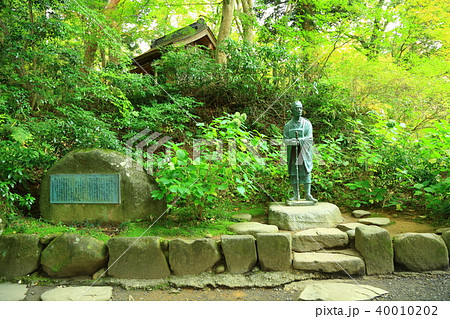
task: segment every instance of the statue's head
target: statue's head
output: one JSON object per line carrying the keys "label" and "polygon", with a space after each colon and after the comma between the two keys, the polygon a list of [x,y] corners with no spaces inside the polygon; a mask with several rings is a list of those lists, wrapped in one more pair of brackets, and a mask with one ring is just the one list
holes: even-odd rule
{"label": "statue's head", "polygon": [[299,101],[295,101],[291,103],[291,111],[293,116],[296,117],[300,117],[302,114],[303,110],[303,106],[301,102]]}
{"label": "statue's head", "polygon": [[295,109],[296,108],[302,108],[303,110],[303,106],[301,102],[299,101],[295,101],[291,103],[291,110]]}

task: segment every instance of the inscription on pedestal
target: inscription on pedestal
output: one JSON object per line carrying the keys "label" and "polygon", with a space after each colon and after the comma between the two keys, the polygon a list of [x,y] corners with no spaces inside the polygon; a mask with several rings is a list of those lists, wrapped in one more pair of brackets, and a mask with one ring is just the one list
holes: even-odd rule
{"label": "inscription on pedestal", "polygon": [[121,204],[120,191],[120,174],[56,174],[50,176],[50,203],[55,204]]}

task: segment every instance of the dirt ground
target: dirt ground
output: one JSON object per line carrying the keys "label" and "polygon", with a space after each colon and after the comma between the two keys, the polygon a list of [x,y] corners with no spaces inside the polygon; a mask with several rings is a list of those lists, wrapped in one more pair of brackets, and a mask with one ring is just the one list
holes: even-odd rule
{"label": "dirt ground", "polygon": [[[427,223],[425,218],[418,212],[410,210],[398,212],[392,210],[372,209],[368,211],[374,214],[389,218],[391,222],[391,224],[382,228],[388,230],[391,236],[403,233],[411,232],[414,233],[433,233],[436,229],[436,228]],[[353,223],[358,221],[358,218],[351,216],[350,212],[344,212],[342,215],[344,219],[344,223]]]}

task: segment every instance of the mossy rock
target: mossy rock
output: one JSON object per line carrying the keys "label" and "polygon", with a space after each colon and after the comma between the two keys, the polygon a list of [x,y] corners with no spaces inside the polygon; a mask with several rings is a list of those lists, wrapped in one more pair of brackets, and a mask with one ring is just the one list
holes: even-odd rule
{"label": "mossy rock", "polygon": [[393,241],[394,253],[394,259],[396,263],[403,266],[412,271],[424,271],[448,268],[449,264],[448,250],[444,241],[439,235],[428,233],[406,233],[394,237]]}
{"label": "mossy rock", "polygon": [[41,258],[41,262],[43,269],[49,276],[58,278],[79,276],[86,275],[91,275],[101,268],[106,266],[108,255],[107,247],[105,243],[92,237],[66,233],[57,237],[42,251]]}
{"label": "mossy rock", "polygon": [[450,255],[450,229],[448,230],[443,232],[441,236],[445,243],[446,244],[449,255]]}
{"label": "mossy rock", "polygon": [[39,236],[32,234],[13,234],[9,235],[4,235],[0,236],[0,277],[4,277],[8,279],[24,276],[38,269],[39,265],[39,259],[42,249],[39,240]]}

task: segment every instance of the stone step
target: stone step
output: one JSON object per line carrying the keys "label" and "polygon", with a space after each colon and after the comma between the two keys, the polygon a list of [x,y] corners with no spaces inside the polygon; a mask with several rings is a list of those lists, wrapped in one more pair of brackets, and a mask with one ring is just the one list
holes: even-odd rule
{"label": "stone step", "polygon": [[246,213],[239,213],[232,215],[232,218],[240,220],[249,221],[247,222],[251,221],[252,217],[250,214]]}
{"label": "stone step", "polygon": [[1,283],[0,286],[0,301],[20,301],[24,299],[28,290],[27,286],[22,284],[8,283]]}
{"label": "stone step", "polygon": [[314,253],[294,253],[293,262],[293,268],[298,270],[311,271],[316,271],[328,273],[337,273],[342,272],[354,275],[363,275],[365,272],[365,265],[363,259],[355,255],[332,252],[323,253],[319,252]]}
{"label": "stone step", "polygon": [[338,224],[342,223],[343,219],[339,209],[336,205],[325,202],[319,202],[313,206],[288,206],[284,203],[278,202],[272,202],[269,207],[269,213],[268,218],[269,224],[276,225],[279,229],[286,230],[303,230],[322,227],[325,228],[330,227],[334,227]]}
{"label": "stone step", "polygon": [[364,224],[369,225],[382,226],[386,226],[390,224],[390,220],[389,218],[379,217],[370,217],[366,218],[362,218],[358,220],[358,222]]}
{"label": "stone step", "polygon": [[44,292],[40,297],[42,301],[107,301],[111,299],[112,295],[113,288],[108,286],[101,287],[83,286],[78,287],[60,287]]}
{"label": "stone step", "polygon": [[307,285],[300,295],[298,300],[305,301],[359,301],[370,300],[376,297],[387,294],[388,292],[382,289],[373,286],[336,282],[320,282]]}
{"label": "stone step", "polygon": [[278,227],[274,225],[260,224],[262,223],[254,222],[241,222],[243,223],[238,223],[230,225],[228,228],[228,230],[233,232],[239,235],[251,235],[256,236],[256,234],[261,233],[277,233],[278,231]]}
{"label": "stone step", "polygon": [[353,216],[357,218],[361,218],[366,217],[371,215],[372,214],[368,211],[362,210],[355,210],[352,212],[352,216]]}
{"label": "stone step", "polygon": [[336,228],[340,229],[340,230],[345,232],[349,230],[354,230],[358,227],[363,226],[365,226],[365,224],[359,223],[342,223],[337,225]]}
{"label": "stone step", "polygon": [[305,230],[294,233],[292,237],[292,249],[297,252],[306,252],[315,251],[323,249],[335,248],[340,247],[346,247],[349,243],[349,239],[348,235],[344,232],[336,228],[315,228],[313,229]]}

